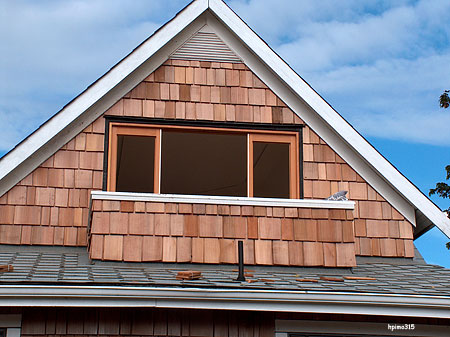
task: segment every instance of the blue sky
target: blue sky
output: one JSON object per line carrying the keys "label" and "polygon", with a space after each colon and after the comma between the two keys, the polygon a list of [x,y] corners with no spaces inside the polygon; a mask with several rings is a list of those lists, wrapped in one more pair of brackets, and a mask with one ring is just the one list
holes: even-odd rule
{"label": "blue sky", "polygon": [[[245,21],[318,92],[408,178],[425,193],[438,181],[443,181],[445,177],[444,166],[450,164],[450,110],[438,109],[438,98],[442,91],[450,88],[450,24],[447,13],[450,13],[450,0],[365,0],[323,1],[255,0],[229,0],[228,4]],[[70,0],[16,1],[0,0],[0,134],[0,156],[8,151],[120,60],[189,2],[185,0],[133,0]],[[415,242],[428,262],[450,267],[450,252],[445,249],[446,238],[437,230],[432,230]],[[442,208],[448,207],[450,200],[431,199]]]}

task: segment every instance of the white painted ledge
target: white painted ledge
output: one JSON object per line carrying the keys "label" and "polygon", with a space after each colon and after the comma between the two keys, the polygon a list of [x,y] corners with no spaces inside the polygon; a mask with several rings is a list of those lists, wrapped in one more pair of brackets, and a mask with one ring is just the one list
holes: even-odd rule
{"label": "white painted ledge", "polygon": [[270,207],[285,207],[308,208],[343,209],[353,210],[355,206],[355,202],[351,201],[336,201],[309,199],[291,199],[269,198],[232,197],[216,196],[190,195],[164,194],[142,193],[116,192],[98,191],[91,191],[91,200],[135,201],[152,202],[177,203],[208,204],[227,205],[261,206]]}

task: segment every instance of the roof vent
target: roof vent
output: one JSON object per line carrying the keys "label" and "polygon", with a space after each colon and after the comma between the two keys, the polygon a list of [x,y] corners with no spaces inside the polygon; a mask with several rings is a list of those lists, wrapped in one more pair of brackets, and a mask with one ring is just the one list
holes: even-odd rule
{"label": "roof vent", "polygon": [[242,61],[215,33],[202,29],[199,31],[188,40],[169,57],[169,59],[192,60],[202,61],[219,62],[242,63]]}

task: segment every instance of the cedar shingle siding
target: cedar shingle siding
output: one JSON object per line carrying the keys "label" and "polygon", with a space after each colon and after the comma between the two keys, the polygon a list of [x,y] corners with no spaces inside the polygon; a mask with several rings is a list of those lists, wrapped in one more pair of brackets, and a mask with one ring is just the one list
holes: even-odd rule
{"label": "cedar shingle siding", "polygon": [[[306,217],[301,213],[312,211],[307,209],[281,209],[269,207],[232,207],[207,205],[197,212],[198,205],[145,205],[145,209],[137,203],[120,205],[105,201],[94,210],[91,257],[102,259],[164,261],[226,263],[234,263],[236,259],[233,247],[237,238],[246,239],[248,263],[292,265],[354,265],[354,254],[348,250],[355,250],[356,255],[413,257],[412,226],[305,124],[303,131],[303,173],[305,198],[323,199],[340,190],[349,190],[349,199],[357,202],[354,213],[338,219],[330,209],[325,217]],[[87,242],[89,192],[102,189],[105,119],[100,117],[48,159],[16,186],[0,198],[0,244],[85,246]],[[297,116],[242,63],[218,63],[178,60],[169,60],[110,108],[104,115],[172,119],[304,125],[303,121]],[[149,214],[154,227],[146,228],[140,216]],[[142,253],[133,252],[127,247],[142,247]],[[128,222],[128,229],[116,225]]]}

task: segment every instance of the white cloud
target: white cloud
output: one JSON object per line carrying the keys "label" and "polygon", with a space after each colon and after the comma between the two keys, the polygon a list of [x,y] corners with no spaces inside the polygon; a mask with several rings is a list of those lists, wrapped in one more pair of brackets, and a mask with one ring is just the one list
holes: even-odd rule
{"label": "white cloud", "polygon": [[434,55],[413,60],[403,59],[388,59],[378,61],[371,65],[341,67],[332,71],[321,73],[307,73],[310,78],[310,83],[340,112],[363,134],[373,136],[390,139],[399,139],[408,141],[439,145],[450,145],[450,133],[448,129],[450,122],[450,112],[438,108],[438,95],[449,85],[450,69],[448,63],[450,52],[442,55]]}
{"label": "white cloud", "polygon": [[[332,105],[364,134],[435,144],[449,144],[449,133],[442,129],[448,122],[447,114],[437,108],[437,98],[441,92],[449,87],[450,25],[446,13],[450,13],[450,2],[443,0],[362,1],[358,0],[338,1],[333,0],[313,1],[269,0],[232,0],[226,2]],[[136,0],[132,2],[123,0],[31,1],[16,1],[0,0],[0,52],[2,56],[0,67],[0,150],[8,150],[104,73],[187,4],[190,0]],[[413,119],[422,126],[421,134],[404,131],[413,126]],[[377,131],[376,123],[383,123],[383,132]]]}
{"label": "white cloud", "polygon": [[425,15],[420,2],[416,7],[407,6],[391,8],[377,16],[370,14],[360,16],[359,20],[342,22],[333,17],[328,21],[317,21],[304,24],[298,22],[296,28],[299,32],[298,38],[282,43],[278,49],[291,65],[300,71],[321,71],[335,69],[339,67],[358,64],[370,64],[380,59],[405,58],[411,59],[435,53],[437,48],[442,48],[442,43],[448,50],[449,33],[449,24],[440,20],[442,10],[450,11],[450,2],[447,2],[446,9],[435,6],[435,10],[431,14],[429,6]]}
{"label": "white cloud", "polygon": [[130,52],[186,4],[185,0],[171,1],[155,0],[150,2],[142,0],[132,2],[115,0],[81,1],[0,1],[0,51],[1,55],[0,74],[0,152],[9,150],[109,69]]}
{"label": "white cloud", "polygon": [[409,141],[414,140],[418,142],[430,144],[450,144],[450,135],[449,131],[450,119],[450,114],[447,112],[436,112],[430,119],[430,114],[420,114],[413,111],[410,113],[405,113],[392,115],[386,114],[368,114],[362,118],[355,118],[354,124],[355,128],[364,134],[375,136],[381,138],[396,139]]}
{"label": "white cloud", "polygon": [[[333,0],[311,1],[269,0],[251,0],[247,1],[237,0],[233,0],[228,3],[244,20],[272,45],[280,45],[286,38],[291,41],[304,38],[314,33],[314,28],[329,24],[336,23],[348,24],[352,23],[356,24],[369,18],[377,16],[392,8],[400,7],[414,1],[365,1],[355,0],[337,1]],[[322,29],[320,35],[328,32]]]}
{"label": "white cloud", "polygon": [[[272,41],[275,50],[340,113],[365,135],[448,146],[450,142],[450,132],[447,131],[450,119],[450,112],[438,109],[437,100],[442,91],[450,87],[450,24],[445,13],[450,12],[450,2],[437,0],[429,1],[343,1],[297,2],[289,6],[286,1],[252,1],[234,1],[239,11],[262,36]],[[420,132],[413,131],[420,124]]]}

